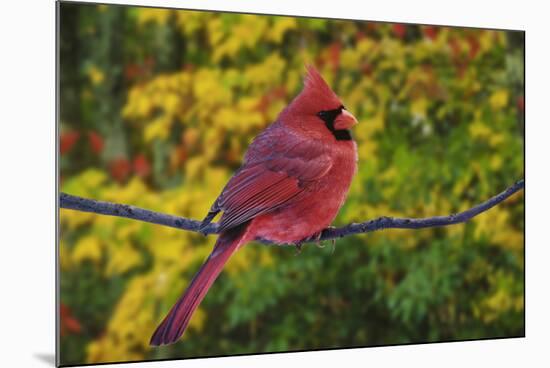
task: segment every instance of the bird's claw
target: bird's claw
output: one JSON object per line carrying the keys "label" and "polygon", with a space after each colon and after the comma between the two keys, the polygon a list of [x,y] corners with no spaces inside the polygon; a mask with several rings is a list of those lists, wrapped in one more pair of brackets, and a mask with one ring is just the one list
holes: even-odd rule
{"label": "bird's claw", "polygon": [[324,248],[325,246],[320,239],[322,234],[322,230],[316,237],[315,239],[315,243],[318,248]]}
{"label": "bird's claw", "polygon": [[[332,226],[328,226],[328,227],[320,231],[309,238],[308,240],[314,240],[317,247],[319,248],[323,248],[326,246],[325,245],[321,239],[326,230],[335,228]],[[333,246],[335,245],[335,239],[331,239]]]}
{"label": "bird's claw", "polygon": [[[331,229],[335,227],[330,226],[310,236],[299,241],[294,244],[297,250],[296,255],[301,253],[303,245],[303,244],[308,242],[313,241],[318,248],[323,248],[326,246],[325,245],[321,239],[323,234],[327,229]],[[331,241],[333,248],[332,252],[334,252],[336,241],[335,239],[331,239]]]}
{"label": "bird's claw", "polygon": [[[329,229],[333,229],[336,228],[332,226],[328,226],[327,228],[319,232],[316,236],[316,243],[319,248],[324,248],[325,246],[320,239],[325,231]],[[336,239],[332,238],[334,239],[330,239],[332,246],[332,253],[334,252],[336,243]]]}

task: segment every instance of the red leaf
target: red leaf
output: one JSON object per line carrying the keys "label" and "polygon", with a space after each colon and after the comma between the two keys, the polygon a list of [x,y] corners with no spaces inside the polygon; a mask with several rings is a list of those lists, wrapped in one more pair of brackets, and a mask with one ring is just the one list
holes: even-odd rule
{"label": "red leaf", "polygon": [[275,99],[276,98],[283,98],[287,96],[287,93],[285,85],[274,88],[272,92]]}
{"label": "red leaf", "polygon": [[455,64],[456,71],[459,78],[463,78],[468,66],[468,62],[465,60],[463,61],[456,61]]}
{"label": "red leaf", "polygon": [[266,113],[268,108],[273,101],[284,98],[287,96],[286,88],[283,86],[273,88],[273,89],[263,95],[258,103],[255,107],[255,109],[264,114]]}
{"label": "red leaf", "polygon": [[72,131],[68,132],[65,132],[61,134],[60,139],[60,154],[62,155],[68,153],[72,148],[79,138],[80,137],[80,133],[76,131]]}
{"label": "red leaf", "polygon": [[124,74],[126,78],[126,79],[131,80],[136,78],[142,74],[143,72],[142,68],[138,65],[134,63],[131,64],[127,65],[126,65],[124,69]]}
{"label": "red leaf", "polygon": [[519,96],[517,100],[517,106],[519,110],[523,112],[525,108],[524,102],[524,98],[523,96]]}
{"label": "red leaf", "polygon": [[124,75],[127,80],[137,79],[141,77],[149,75],[153,69],[155,65],[155,60],[152,56],[147,56],[142,63],[130,63],[124,67]]}
{"label": "red leaf", "polygon": [[322,54],[320,54],[316,57],[315,58],[314,63],[320,70],[325,64],[325,58],[320,55]]}
{"label": "red leaf", "polygon": [[341,42],[333,42],[329,47],[329,58],[331,65],[332,63],[332,69],[334,73],[337,69],[338,69],[340,61]]}
{"label": "red leaf", "polygon": [[89,131],[88,134],[88,139],[91,146],[92,150],[95,154],[99,154],[103,150],[104,144],[103,138],[96,132],[94,131]]}
{"label": "red leaf", "polygon": [[475,36],[472,35],[467,38],[467,41],[469,45],[469,56],[471,59],[475,58],[475,57],[479,51],[480,47],[480,44],[478,40]]}
{"label": "red leaf", "polygon": [[406,25],[402,24],[393,24],[392,28],[393,32],[398,38],[402,39],[405,37],[406,33]]}
{"label": "red leaf", "polygon": [[149,162],[146,157],[142,154],[139,154],[134,158],[133,165],[134,172],[139,176],[143,178],[149,175],[151,171],[151,166]]}
{"label": "red leaf", "polygon": [[123,182],[127,178],[130,173],[131,169],[131,165],[129,161],[125,158],[117,158],[109,162],[109,170],[113,178],[119,182]]}
{"label": "red leaf", "polygon": [[371,76],[373,72],[373,69],[371,64],[369,63],[364,63],[361,67],[361,71],[364,75]]}
{"label": "red leaf", "polygon": [[63,303],[60,303],[60,315],[62,318],[70,313],[69,309],[70,308]]}
{"label": "red leaf", "polygon": [[448,44],[451,50],[451,55],[453,63],[456,69],[457,75],[461,78],[463,77],[467,69],[469,64],[469,60],[466,54],[464,54],[458,39],[453,37],[448,40]]}
{"label": "red leaf", "polygon": [[155,65],[155,58],[152,56],[147,56],[144,61],[144,65],[149,69],[153,68]]}
{"label": "red leaf", "polygon": [[82,330],[80,322],[71,314],[69,307],[62,303],[60,305],[60,313],[61,335],[63,336],[69,333],[78,333]]}
{"label": "red leaf", "polygon": [[436,37],[439,32],[439,28],[435,26],[427,26],[423,27],[423,32],[424,36],[432,40],[435,40]]}
{"label": "red leaf", "polygon": [[66,317],[64,320],[64,326],[68,332],[79,333],[81,330],[81,326],[78,320],[72,317]]}
{"label": "red leaf", "polygon": [[455,59],[459,58],[459,57],[461,53],[460,46],[458,41],[456,38],[453,38],[449,39],[448,43],[451,48],[453,58]]}
{"label": "red leaf", "polygon": [[270,98],[268,94],[266,94],[261,97],[259,102],[258,103],[255,108],[260,112],[262,113],[266,113],[268,106],[269,108]]}

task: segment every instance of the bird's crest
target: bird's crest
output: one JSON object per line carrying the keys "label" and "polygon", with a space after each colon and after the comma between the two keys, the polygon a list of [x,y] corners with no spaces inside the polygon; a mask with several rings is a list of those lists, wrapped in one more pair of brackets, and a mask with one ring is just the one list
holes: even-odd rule
{"label": "bird's crest", "polygon": [[306,99],[320,107],[320,110],[327,109],[338,108],[341,104],[340,100],[338,97],[323,78],[316,68],[312,64],[306,65],[307,72],[304,79],[304,87],[302,93]]}

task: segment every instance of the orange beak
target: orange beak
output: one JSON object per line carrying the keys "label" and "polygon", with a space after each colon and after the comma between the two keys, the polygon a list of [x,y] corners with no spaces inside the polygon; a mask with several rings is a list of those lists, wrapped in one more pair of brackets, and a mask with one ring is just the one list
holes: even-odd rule
{"label": "orange beak", "polygon": [[342,130],[350,128],[358,123],[357,119],[349,112],[347,110],[343,109],[339,115],[336,118],[334,122],[334,128],[338,130]]}

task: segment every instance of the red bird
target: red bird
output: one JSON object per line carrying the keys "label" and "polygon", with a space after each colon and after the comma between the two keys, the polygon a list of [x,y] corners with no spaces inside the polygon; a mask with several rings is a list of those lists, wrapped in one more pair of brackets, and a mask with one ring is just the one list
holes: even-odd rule
{"label": "red bird", "polygon": [[223,211],[219,224],[220,234],[212,252],[193,279],[187,289],[157,328],[150,340],[151,345],[172,344],[180,338],[187,326],[194,311],[198,306],[232,254],[249,241],[262,239],[281,244],[301,244],[304,240],[317,238],[332,222],[343,204],[357,166],[357,148],[348,129],[358,122],[355,117],[345,109],[342,103],[314,67],[309,66],[303,90],[279,115],[277,120],[256,137],[249,147],[242,165],[228,182],[203,221],[202,228],[206,227],[219,212]]}

